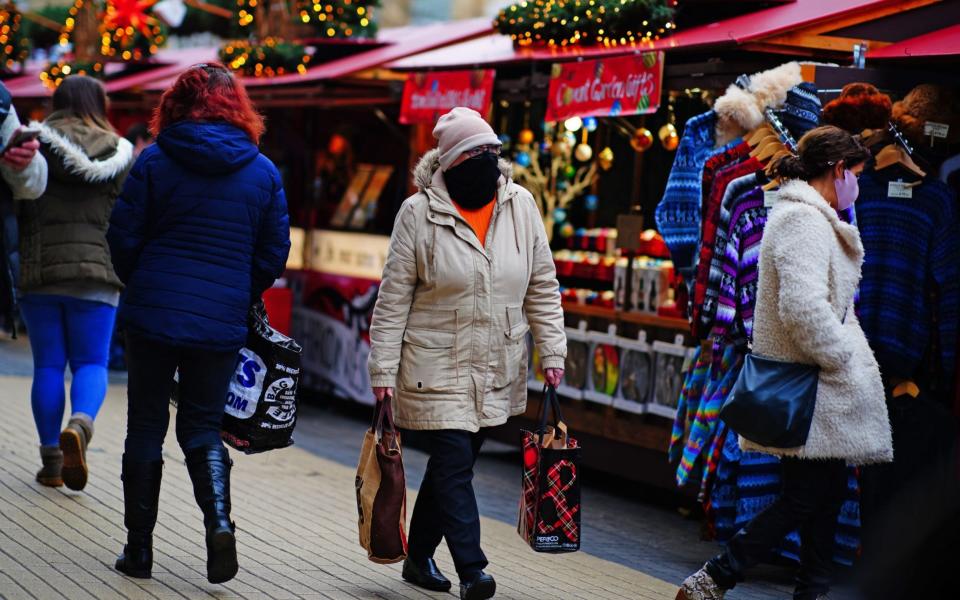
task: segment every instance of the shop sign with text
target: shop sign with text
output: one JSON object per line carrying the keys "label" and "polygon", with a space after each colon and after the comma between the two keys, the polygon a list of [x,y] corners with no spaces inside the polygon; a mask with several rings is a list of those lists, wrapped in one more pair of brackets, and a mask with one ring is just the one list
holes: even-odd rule
{"label": "shop sign with text", "polygon": [[552,68],[546,117],[546,121],[557,121],[576,116],[612,116],[654,113],[659,108],[663,73],[663,52],[647,52],[621,57],[554,64]]}
{"label": "shop sign with text", "polygon": [[438,118],[454,107],[462,106],[474,109],[482,115],[486,116],[491,105],[495,72],[491,70],[462,70],[409,74],[404,88],[400,118],[402,124],[435,123]]}

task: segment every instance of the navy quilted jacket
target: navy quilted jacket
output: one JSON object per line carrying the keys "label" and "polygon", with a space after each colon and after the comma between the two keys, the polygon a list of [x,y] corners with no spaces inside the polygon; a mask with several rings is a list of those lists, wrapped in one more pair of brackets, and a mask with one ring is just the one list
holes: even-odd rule
{"label": "navy quilted jacket", "polygon": [[107,235],[116,272],[125,285],[118,320],[131,332],[166,344],[214,350],[239,349],[247,337],[247,314],[250,307],[284,270],[290,244],[287,206],[279,172],[240,129],[228,124],[182,121],[162,130],[156,143],[143,151],[131,171],[113,212]]}

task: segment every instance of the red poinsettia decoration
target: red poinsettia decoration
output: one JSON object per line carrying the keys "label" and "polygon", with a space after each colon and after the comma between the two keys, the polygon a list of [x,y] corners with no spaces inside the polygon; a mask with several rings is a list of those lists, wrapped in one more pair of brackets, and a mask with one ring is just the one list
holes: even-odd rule
{"label": "red poinsettia decoration", "polygon": [[145,36],[151,36],[153,26],[157,25],[157,20],[146,12],[159,0],[108,0],[103,18],[103,30],[110,32],[115,36],[122,31],[121,37],[132,37],[135,31]]}

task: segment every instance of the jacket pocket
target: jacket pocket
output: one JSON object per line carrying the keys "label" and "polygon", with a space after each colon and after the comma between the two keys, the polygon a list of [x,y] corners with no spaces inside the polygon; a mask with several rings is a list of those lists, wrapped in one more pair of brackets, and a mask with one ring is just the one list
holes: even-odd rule
{"label": "jacket pocket", "polygon": [[500,364],[493,378],[492,387],[496,389],[507,387],[517,379],[526,360],[526,334],[529,330],[528,324],[522,321],[516,323],[504,332],[504,336]]}
{"label": "jacket pocket", "polygon": [[457,384],[456,368],[454,355],[455,333],[451,331],[442,331],[408,327],[404,334],[398,378],[402,389],[409,392],[420,393],[448,393],[453,391]]}

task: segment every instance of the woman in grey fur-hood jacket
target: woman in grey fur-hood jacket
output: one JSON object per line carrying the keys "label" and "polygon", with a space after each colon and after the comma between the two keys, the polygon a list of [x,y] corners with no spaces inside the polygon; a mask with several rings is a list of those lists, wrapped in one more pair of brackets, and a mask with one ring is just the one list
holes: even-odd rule
{"label": "woman in grey fur-hood jacket", "polygon": [[856,227],[841,221],[836,213],[852,206],[858,195],[857,177],[871,153],[849,134],[835,127],[821,127],[808,132],[798,143],[799,156],[784,157],[774,167],[784,180],[764,229],[759,258],[758,296],[754,316],[754,354],[787,362],[818,365],[820,372],[812,425],[805,445],[798,448],[763,448],[741,437],[741,447],[781,456],[782,495],[729,541],[726,550],[684,581],[676,600],[718,600],[744,578],[746,569],[762,561],[790,531],[800,530],[802,549],[794,600],[815,600],[826,597],[832,579],[834,540],[837,518],[847,493],[848,465],[888,462],[893,458],[892,437],[879,368],[854,312],[854,298],[865,253]]}
{"label": "woman in grey fur-hood jacket", "polygon": [[[43,466],[36,479],[43,485],[84,489],[88,476],[85,452],[92,438],[94,421],[105,397],[110,342],[122,285],[113,268],[106,233],[111,211],[132,163],[132,145],[116,134],[106,117],[107,99],[103,84],[86,76],[71,76],[58,87],[53,96],[54,112],[41,124],[33,123],[40,131],[41,151],[50,169],[45,192],[35,200],[18,203],[21,259],[19,286],[22,293],[21,312],[28,329],[34,361],[32,404],[41,444],[40,452]],[[60,430],[65,405],[64,372],[69,362],[73,376],[70,392],[70,418],[66,429]]]}

